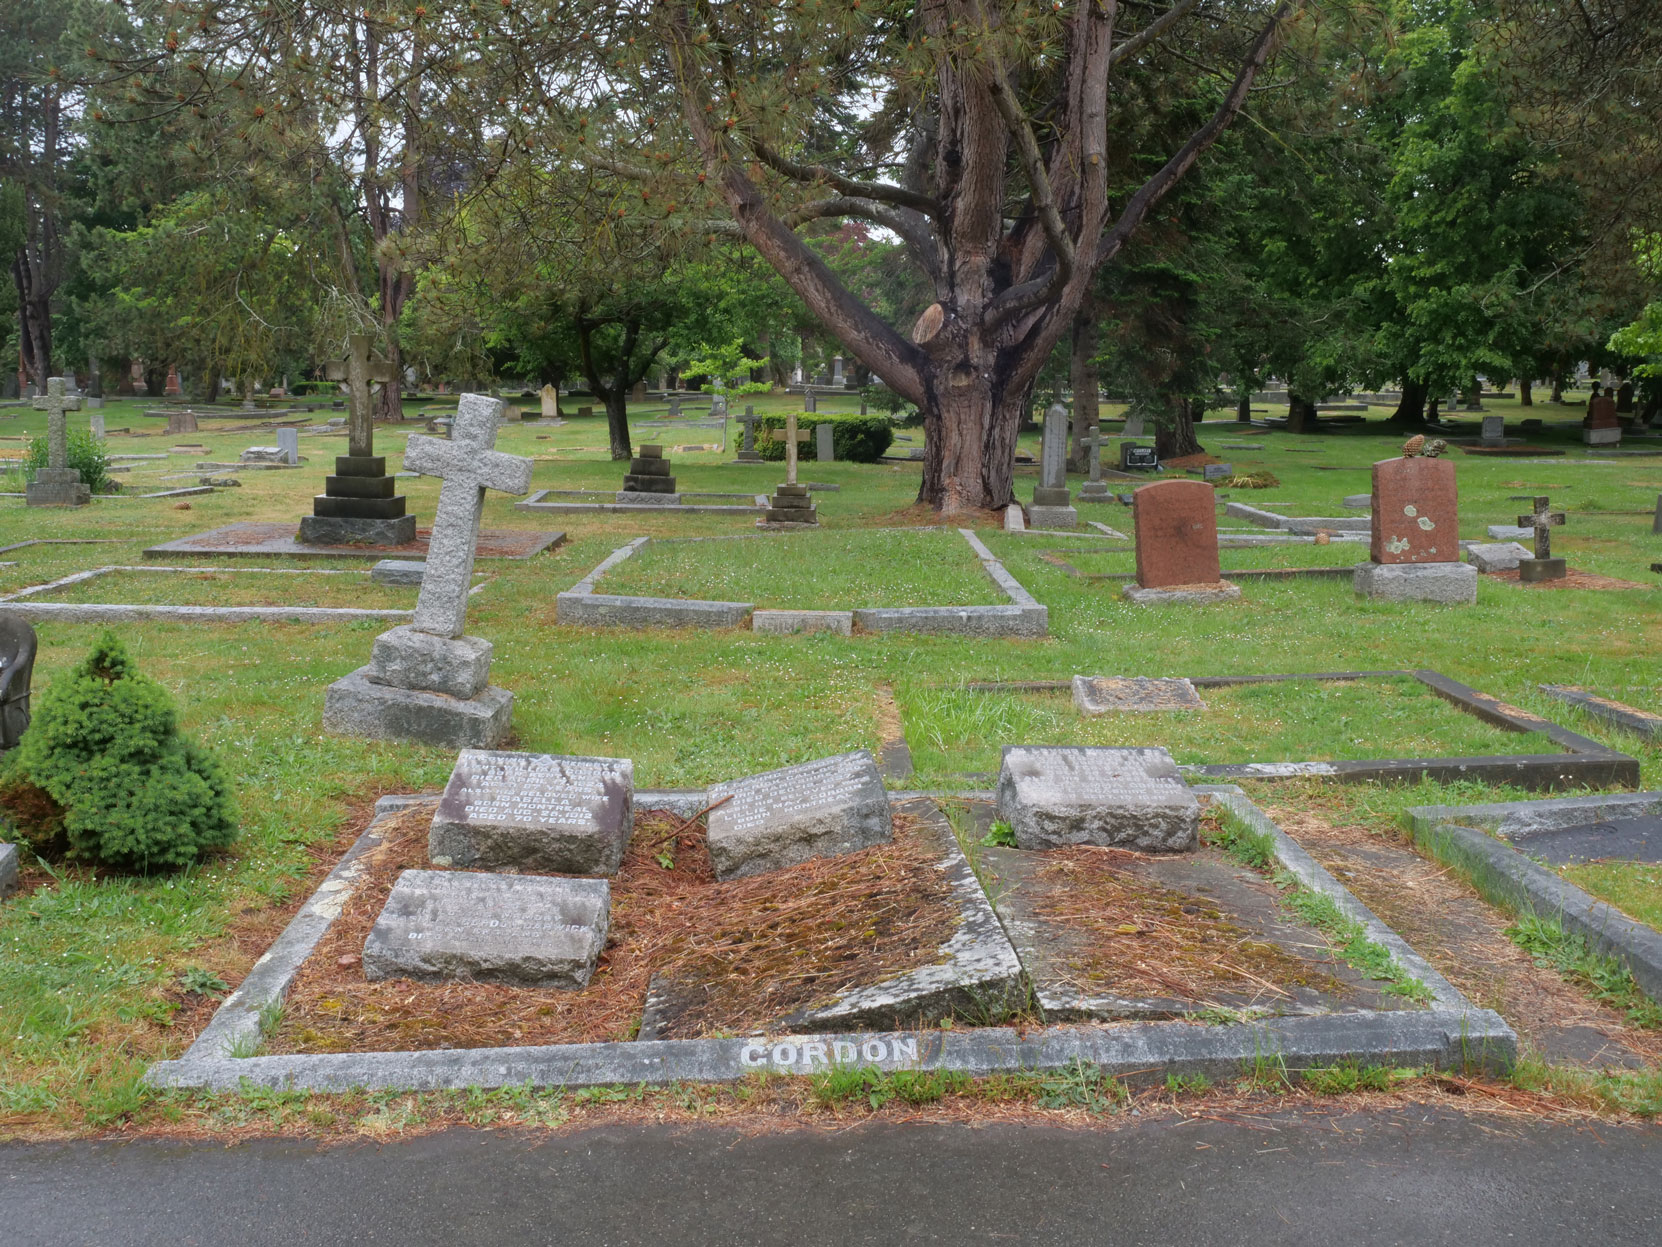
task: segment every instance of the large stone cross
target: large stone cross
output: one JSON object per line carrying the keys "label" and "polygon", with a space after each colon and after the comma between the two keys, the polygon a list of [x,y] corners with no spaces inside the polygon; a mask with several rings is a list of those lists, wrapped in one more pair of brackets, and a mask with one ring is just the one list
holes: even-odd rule
{"label": "large stone cross", "polygon": [[66,394],[66,385],[63,376],[48,379],[46,395],[32,399],[32,407],[48,412],[48,468],[60,472],[68,467],[67,435],[67,412],[80,409],[83,399],[78,395]]}
{"label": "large stone cross", "polygon": [[349,456],[373,456],[373,415],[370,399],[371,383],[392,383],[395,375],[391,362],[371,352],[369,335],[353,334],[350,338],[350,350],[343,360],[331,362],[326,366],[326,379],[348,382],[350,403],[349,422]]}
{"label": "large stone cross", "polygon": [[502,401],[485,395],[462,394],[448,440],[412,434],[407,441],[403,468],[443,479],[432,527],[424,576],[411,626],[418,631],[449,638],[462,637],[484,495],[487,488],[521,496],[530,489],[532,460],[494,450]]}
{"label": "large stone cross", "polygon": [[1546,560],[1552,557],[1550,543],[1550,529],[1554,526],[1562,526],[1565,522],[1564,512],[1550,512],[1550,497],[1538,496],[1533,499],[1533,513],[1518,516],[1518,524],[1523,527],[1531,527],[1534,531],[1535,559]]}
{"label": "large stone cross", "polygon": [[810,437],[806,430],[799,431],[797,423],[797,414],[793,412],[787,415],[787,426],[784,431],[772,430],[770,434],[770,440],[784,442],[786,450],[787,474],[787,484],[797,485],[798,457],[798,445],[807,441]]}
{"label": "large stone cross", "polygon": [[755,428],[761,418],[754,413],[753,406],[748,406],[743,414],[735,418],[742,427],[743,431],[742,436],[741,453],[747,453],[754,454],[754,438]]}

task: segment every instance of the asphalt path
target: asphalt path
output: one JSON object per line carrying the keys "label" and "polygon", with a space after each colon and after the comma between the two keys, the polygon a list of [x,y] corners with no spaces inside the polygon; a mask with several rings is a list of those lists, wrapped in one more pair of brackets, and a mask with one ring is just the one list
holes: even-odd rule
{"label": "asphalt path", "polygon": [[876,1123],[849,1129],[746,1133],[727,1128],[609,1127],[542,1136],[455,1130],[395,1143],[324,1146],[276,1138],[235,1145],[156,1142],[0,1145],[0,1243],[7,1247],[377,1244],[417,1247],[668,1244],[1105,1244],[1364,1247],[1375,1244],[1662,1244],[1662,1129],[1509,1120],[1417,1109],[1384,1113],[1132,1123],[1109,1129]]}

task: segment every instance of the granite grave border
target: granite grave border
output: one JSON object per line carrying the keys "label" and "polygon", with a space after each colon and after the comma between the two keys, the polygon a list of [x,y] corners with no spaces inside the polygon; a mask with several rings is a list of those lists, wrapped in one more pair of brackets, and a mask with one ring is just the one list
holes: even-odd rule
{"label": "granite grave border", "polygon": [[[298,606],[195,606],[187,605],[71,603],[22,600],[116,572],[371,576],[369,570],[296,568],[202,567],[167,565],[108,565],[75,573],[0,596],[0,610],[32,622],[47,620],[75,623],[90,623],[153,620],[185,622],[242,622],[251,620],[321,624],[375,620],[405,620],[413,617],[413,609]],[[490,581],[486,580],[469,588],[469,597],[480,592]]]}
{"label": "granite grave border", "polygon": [[[144,1079],[155,1088],[237,1090],[252,1086],[308,1091],[489,1089],[511,1086],[566,1087],[736,1082],[758,1072],[803,1076],[850,1063],[890,1070],[945,1070],[972,1075],[1062,1069],[1084,1062],[1131,1081],[1156,1084],[1169,1075],[1228,1079],[1271,1059],[1291,1073],[1350,1062],[1504,1071],[1517,1059],[1517,1035],[1497,1013],[1476,1008],[1231,785],[1198,789],[1271,836],[1286,866],[1307,886],[1326,893],[1433,993],[1426,1010],[1361,1011],[1198,1026],[1185,1021],[785,1034],[761,1033],[743,1037],[365,1053],[254,1055],[302,965],[337,918],[363,875],[362,858],[383,843],[376,827],[385,816],[432,796],[382,797],[371,823],[181,1057],[152,1064]],[[640,809],[659,807],[657,793],[637,793]],[[926,793],[895,793],[893,803],[933,797]]]}
{"label": "granite grave border", "polygon": [[1487,900],[1515,913],[1548,919],[1583,937],[1591,949],[1620,959],[1643,992],[1662,1004],[1662,932],[1635,921],[1566,880],[1510,843],[1511,836],[1621,817],[1662,814],[1662,791],[1530,801],[1412,807],[1401,816],[1415,843],[1436,860],[1466,876]]}
{"label": "granite grave border", "polygon": [[1662,739],[1662,717],[1572,686],[1540,684],[1539,689],[1549,697],[1577,708],[1593,718],[1613,727],[1628,731],[1650,740]]}
{"label": "granite grave border", "polygon": [[1034,638],[1048,635],[1048,609],[1033,598],[971,529],[958,530],[991,580],[1009,600],[1009,605],[890,607],[876,607],[824,612],[757,611],[754,603],[612,595],[594,592],[601,577],[655,539],[643,535],[616,549],[571,588],[556,595],[557,620],[563,625],[620,627],[740,627],[749,619],[754,631],[778,631],[767,621],[758,629],[756,615],[838,616],[836,632],[940,634]]}
{"label": "granite grave border", "polygon": [[[644,514],[712,514],[753,515],[768,509],[766,495],[743,493],[679,492],[661,497],[675,500],[651,503],[618,501],[625,495],[617,491],[544,489],[533,492],[526,500],[514,504],[514,510],[535,513],[593,513],[614,512]],[[547,501],[550,497],[608,496],[615,498],[611,502]],[[689,502],[688,499],[729,499],[747,498],[752,500],[744,503],[718,502]]]}
{"label": "granite grave border", "polygon": [[[1535,790],[1587,787],[1637,787],[1641,778],[1637,759],[1551,721],[1494,698],[1430,669],[1187,677],[1197,689],[1300,680],[1341,682],[1403,677],[1414,679],[1462,711],[1509,732],[1540,732],[1566,751],[1562,753],[1259,763],[1180,764],[1179,769],[1189,776],[1220,781],[1324,778],[1343,783],[1414,783],[1425,777],[1440,783],[1471,779]],[[970,683],[961,687],[971,692],[1072,692],[1072,679]]]}

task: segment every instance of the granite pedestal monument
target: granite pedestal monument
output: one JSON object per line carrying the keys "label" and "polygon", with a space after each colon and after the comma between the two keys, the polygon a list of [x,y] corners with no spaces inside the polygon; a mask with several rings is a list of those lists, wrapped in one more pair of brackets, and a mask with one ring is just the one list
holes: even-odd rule
{"label": "granite pedestal monument", "polygon": [[335,459],[335,474],[325,478],[325,493],[314,497],[314,513],[301,519],[297,540],[304,544],[404,545],[416,540],[416,518],[406,512],[406,498],[395,493],[396,479],[387,473],[385,457],[373,454],[372,383],[390,384],[395,380],[391,363],[371,353],[369,336],[354,333],[346,359],[329,364],[327,377],[349,383],[348,454]]}
{"label": "granite pedestal monument", "polygon": [[622,492],[628,494],[675,495],[676,478],[671,474],[671,462],[663,456],[663,446],[655,444],[643,444],[638,449],[638,454],[631,459],[630,471],[624,477]]}
{"label": "granite pedestal monument", "polygon": [[512,693],[488,684],[492,644],[462,634],[485,490],[489,488],[520,496],[529,490],[532,460],[494,450],[502,402],[476,393],[461,396],[450,441],[412,434],[405,452],[405,469],[443,479],[413,623],[393,629],[376,638],[370,663],[331,685],[325,698],[324,727],[332,732],[378,739],[406,739],[454,747],[490,748],[503,738],[511,719]]}

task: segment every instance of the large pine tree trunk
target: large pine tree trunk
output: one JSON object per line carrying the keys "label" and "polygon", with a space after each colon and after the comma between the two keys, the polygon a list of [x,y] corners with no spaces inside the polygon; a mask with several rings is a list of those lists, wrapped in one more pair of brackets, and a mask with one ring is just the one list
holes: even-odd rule
{"label": "large pine tree trunk", "polygon": [[620,383],[609,388],[604,400],[607,416],[611,458],[615,460],[627,460],[632,457],[631,438],[627,415],[627,387]]}
{"label": "large pine tree trunk", "polygon": [[966,370],[957,369],[933,375],[924,412],[925,444],[941,446],[940,454],[927,457],[917,500],[949,514],[970,511],[1000,509],[1014,501],[1013,478],[1017,431],[1030,400],[1031,390],[995,395],[983,381],[952,386],[949,378],[965,375]]}
{"label": "large pine tree trunk", "polygon": [[1530,407],[1534,405],[1532,380],[1528,378],[1519,378],[1518,382],[1519,390],[1519,401],[1521,406]]}
{"label": "large pine tree trunk", "polygon": [[1423,383],[1407,379],[1403,383],[1401,396],[1398,406],[1388,422],[1394,426],[1403,428],[1424,429],[1426,422],[1426,405],[1429,394],[1428,387]]}
{"label": "large pine tree trunk", "polygon": [[1157,421],[1155,432],[1155,446],[1157,457],[1162,461],[1205,453],[1196,433],[1194,419],[1198,404],[1193,399],[1182,397],[1171,400],[1164,417]]}

